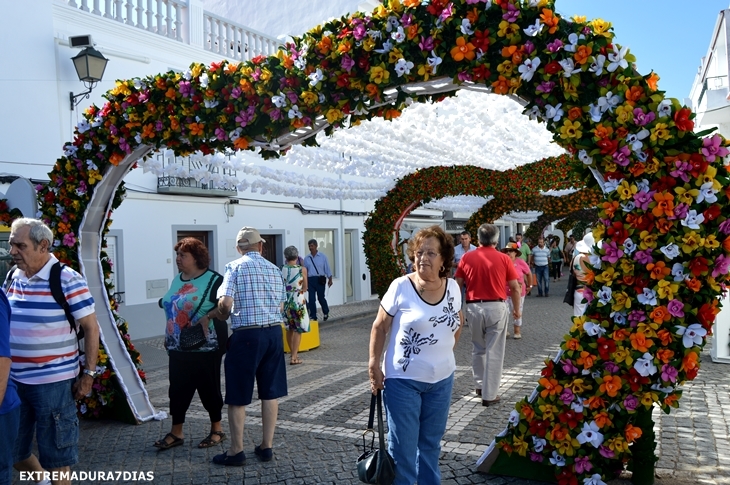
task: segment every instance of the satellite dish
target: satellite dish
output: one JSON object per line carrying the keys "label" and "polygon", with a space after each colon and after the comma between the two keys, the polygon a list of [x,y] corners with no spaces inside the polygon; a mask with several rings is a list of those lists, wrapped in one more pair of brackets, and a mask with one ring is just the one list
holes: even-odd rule
{"label": "satellite dish", "polygon": [[8,188],[5,196],[10,209],[17,208],[22,213],[24,217],[28,217],[35,218],[38,211],[37,196],[34,186],[30,181],[23,177],[19,177],[11,183]]}

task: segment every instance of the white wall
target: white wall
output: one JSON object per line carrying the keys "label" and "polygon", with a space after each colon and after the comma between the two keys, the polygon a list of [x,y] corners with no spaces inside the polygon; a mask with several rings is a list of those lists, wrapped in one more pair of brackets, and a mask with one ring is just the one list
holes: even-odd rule
{"label": "white wall", "polygon": [[[62,0],[32,0],[27,2],[0,2],[0,76],[0,131],[3,135],[0,145],[0,173],[20,175],[29,178],[44,180],[62,151],[63,144],[72,139],[73,128],[81,117],[82,110],[93,102],[102,107],[104,101],[101,95],[114,86],[114,80],[146,76],[174,69],[184,70],[194,61],[207,64],[221,59],[219,55],[66,6]],[[294,207],[294,202],[312,210],[370,212],[374,201],[297,199],[248,191],[233,196],[264,201],[241,200],[232,217],[226,217],[223,205],[227,198],[194,197],[156,194],[157,178],[137,168],[124,178],[129,196],[112,216],[112,228],[119,241],[123,277],[118,291],[126,292],[119,312],[129,321],[131,335],[137,339],[164,333],[164,317],[157,305],[157,298],[146,298],[146,281],[162,279],[171,280],[176,273],[172,248],[175,242],[174,227],[203,227],[214,232],[212,243],[218,272],[222,272],[225,264],[236,257],[232,242],[238,230],[245,225],[281,234],[283,247],[295,245],[306,255],[305,228],[336,230],[337,267],[344,268],[340,234],[345,229],[356,230],[359,239],[364,232],[364,216],[306,215]],[[90,100],[84,100],[76,110],[70,111],[68,95],[85,90],[76,75],[71,58],[80,51],[67,46],[68,36],[91,34],[98,48],[109,60],[103,81],[94,89]],[[355,300],[371,299],[369,276],[361,248],[354,265]],[[291,166],[279,161],[263,161],[254,154],[246,154],[252,162],[292,172],[294,177],[311,175],[335,178],[331,173]],[[344,304],[341,270],[327,296],[330,304]],[[345,180],[359,180],[345,175]]]}
{"label": "white wall", "polygon": [[[125,269],[125,278],[119,290],[125,292],[125,302],[119,313],[129,321],[131,335],[141,338],[162,334],[164,316],[157,306],[157,298],[146,298],[146,282],[150,280],[166,279],[170,282],[177,273],[173,249],[175,242],[174,226],[184,226],[189,229],[213,230],[214,236],[211,245],[215,257],[214,268],[222,273],[226,263],[238,257],[234,249],[236,232],[244,225],[256,227],[262,232],[279,232],[283,234],[281,248],[294,244],[304,256],[307,252],[304,230],[311,228],[333,229],[339,235],[339,216],[327,215],[304,215],[290,204],[276,204],[244,200],[234,208],[234,216],[227,218],[223,206],[226,198],[200,198],[180,196],[169,196],[129,192],[127,199],[113,215],[112,229],[116,230],[124,253],[118,256]],[[353,255],[354,265],[355,300],[371,299],[369,274],[366,269],[364,254],[360,251]],[[328,293],[328,302],[332,305],[343,304],[343,253],[336,239],[339,270]],[[354,229],[362,237],[364,217],[347,216],[343,218],[344,229]],[[366,280],[362,281],[362,273],[366,273]]]}

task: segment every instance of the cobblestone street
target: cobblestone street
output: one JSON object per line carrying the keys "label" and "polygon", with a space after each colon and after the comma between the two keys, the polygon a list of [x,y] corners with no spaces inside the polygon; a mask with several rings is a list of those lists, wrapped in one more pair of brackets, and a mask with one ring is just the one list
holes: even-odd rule
{"label": "cobblestone street", "polygon": [[[187,417],[184,446],[158,452],[151,444],[170,430],[170,420],[150,422],[135,426],[109,421],[82,421],[80,463],[74,467],[74,471],[154,471],[154,484],[222,483],[237,484],[356,484],[355,463],[362,432],[366,425],[369,403],[367,367],[369,331],[378,302],[366,302],[333,310],[331,320],[320,325],[321,347],[301,354],[304,365],[288,366],[289,395],[281,399],[273,462],[259,463],[252,451],[261,438],[260,401],[248,406],[244,439],[247,462],[243,468],[227,468],[210,464],[212,457],[229,446],[198,449],[197,445],[208,433],[208,416],[196,396]],[[441,461],[443,484],[521,484],[536,483],[520,479],[476,473],[475,462],[497,433],[503,430],[514,402],[532,392],[544,359],[553,356],[570,324],[571,308],[561,302],[566,283],[562,282],[552,283],[550,298],[526,297],[523,340],[508,339],[501,393],[502,404],[485,408],[474,394],[470,368],[471,354],[470,329],[465,328],[456,350],[457,371]],[[658,444],[657,485],[730,484],[730,468],[728,367],[710,362],[708,344],[699,378],[686,386],[680,409],[670,415],[654,412]],[[166,360],[159,338],[136,343],[145,358],[149,394],[156,409],[168,411]],[[224,431],[228,434],[227,416],[224,408]],[[612,484],[631,483],[626,480],[613,480]]]}

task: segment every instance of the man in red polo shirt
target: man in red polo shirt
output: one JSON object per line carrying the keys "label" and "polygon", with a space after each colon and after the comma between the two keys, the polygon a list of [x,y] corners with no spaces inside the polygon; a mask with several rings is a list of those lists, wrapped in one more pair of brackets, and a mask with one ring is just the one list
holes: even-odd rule
{"label": "man in red polo shirt", "polygon": [[496,249],[499,238],[499,229],[490,223],[479,226],[478,235],[480,247],[465,254],[459,263],[455,276],[457,283],[461,286],[466,285],[466,315],[471,327],[473,348],[472,353],[473,376],[476,387],[476,394],[482,396],[482,405],[488,406],[500,402],[498,391],[502,374],[508,319],[508,311],[506,303],[507,293],[506,288],[509,287],[514,309],[513,314],[515,319],[520,318],[520,289],[517,273],[510,258]]}

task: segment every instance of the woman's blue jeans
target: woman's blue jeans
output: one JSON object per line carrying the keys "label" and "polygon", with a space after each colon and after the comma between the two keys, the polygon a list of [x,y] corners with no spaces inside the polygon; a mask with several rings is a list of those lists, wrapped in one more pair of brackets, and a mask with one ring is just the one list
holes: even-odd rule
{"label": "woman's blue jeans", "polygon": [[385,379],[384,399],[389,430],[388,437],[388,449],[396,464],[396,477],[393,485],[412,485],[417,482],[421,485],[439,485],[441,481],[439,468],[440,442],[444,434],[450,406],[453,383],[453,374],[447,378],[433,384],[407,379]]}

